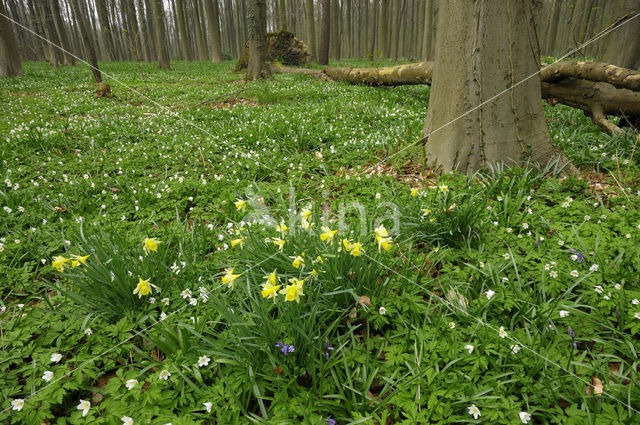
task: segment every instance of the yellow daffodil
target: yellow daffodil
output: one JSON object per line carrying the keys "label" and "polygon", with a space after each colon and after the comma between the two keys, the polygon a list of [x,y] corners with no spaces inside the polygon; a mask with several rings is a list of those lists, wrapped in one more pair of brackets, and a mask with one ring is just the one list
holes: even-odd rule
{"label": "yellow daffodil", "polygon": [[144,295],[144,296],[148,295],[152,292],[151,288],[152,286],[149,281],[149,279],[145,280],[141,278],[139,278],[139,282],[133,291],[133,295],[138,294],[139,298]]}
{"label": "yellow daffodil", "polygon": [[379,227],[374,229],[374,233],[375,233],[377,237],[385,238],[389,237],[388,232],[384,225],[380,225]]}
{"label": "yellow daffodil", "polygon": [[243,241],[246,239],[244,238],[241,238],[237,239],[231,240],[231,247],[235,247],[236,245],[240,245],[241,249],[243,246]]}
{"label": "yellow daffodil", "polygon": [[286,241],[282,239],[278,238],[275,238],[271,240],[274,244],[274,245],[278,246],[281,251],[282,251],[283,248]]}
{"label": "yellow daffodil", "polygon": [[417,196],[418,193],[420,189],[418,188],[412,188],[411,191],[411,196]]}
{"label": "yellow daffodil", "polygon": [[224,283],[228,284],[230,288],[234,288],[234,282],[239,276],[240,278],[240,274],[233,274],[234,268],[230,268],[226,269],[225,274],[222,278],[222,282],[224,285]]}
{"label": "yellow daffodil", "polygon": [[307,208],[303,208],[300,214],[301,216],[304,220],[308,220],[310,219],[312,214],[310,210]]}
{"label": "yellow daffodil", "polygon": [[237,209],[244,212],[246,208],[247,201],[243,200],[238,198],[235,202],[234,204]]}
{"label": "yellow daffodil", "polygon": [[267,280],[262,286],[261,295],[262,293],[263,298],[273,298],[275,304],[277,295],[277,291],[281,288],[282,285],[276,285],[277,281],[276,271],[274,270],[273,272],[266,276]]}
{"label": "yellow daffodil", "polygon": [[320,234],[320,237],[321,241],[327,241],[327,240],[331,241],[338,231],[336,230],[331,230],[330,228],[322,226],[322,231],[324,232]]}
{"label": "yellow daffodil", "polygon": [[292,284],[287,286],[283,289],[278,292],[285,295],[285,301],[295,301],[299,303],[300,297],[304,295],[303,291],[303,287],[304,281],[296,278],[292,278],[288,280]]}
{"label": "yellow daffodil", "polygon": [[376,234],[376,239],[378,243],[378,249],[380,252],[380,248],[384,248],[387,252],[392,246],[390,237],[381,237],[377,235]]}
{"label": "yellow daffodil", "polygon": [[430,214],[433,211],[430,209],[422,209],[421,208],[422,214],[423,212],[422,217],[424,217]]}
{"label": "yellow daffodil", "polygon": [[350,252],[352,250],[353,246],[349,240],[347,239],[342,239],[342,243],[346,251]]}
{"label": "yellow daffodil", "polygon": [[308,230],[314,227],[315,227],[315,225],[314,223],[310,223],[307,219],[303,218],[301,222],[301,226],[304,230]]}
{"label": "yellow daffodil", "polygon": [[449,189],[447,185],[443,184],[442,184],[438,186],[438,187],[441,193],[447,193]]}
{"label": "yellow daffodil", "polygon": [[351,245],[351,255],[356,256],[360,256],[362,247],[362,244],[359,242],[355,242],[355,243]]}
{"label": "yellow daffodil", "polygon": [[292,263],[293,267],[297,269],[304,265],[304,258],[303,258],[300,256],[296,256],[293,261]]}
{"label": "yellow daffodil", "polygon": [[59,272],[63,272],[65,267],[67,263],[71,262],[71,259],[66,258],[62,256],[55,256],[53,257],[52,266]]}
{"label": "yellow daffodil", "polygon": [[277,281],[276,269],[273,272],[263,278],[267,279],[267,281],[265,284],[275,285],[275,284]]}
{"label": "yellow daffodil", "polygon": [[89,255],[84,256],[72,255],[72,259],[71,263],[73,268],[74,268],[81,264],[85,264],[88,259],[91,256]]}
{"label": "yellow daffodil", "polygon": [[318,278],[318,272],[314,269],[313,268],[309,274],[309,276],[311,276],[315,278]]}
{"label": "yellow daffodil", "polygon": [[161,242],[162,241],[151,238],[144,238],[143,243],[143,249],[145,252],[145,254],[149,254],[150,251],[154,251],[153,252],[157,251],[158,247],[158,246]]}
{"label": "yellow daffodil", "polygon": [[288,227],[283,223],[285,222],[281,222],[280,224],[276,226],[276,230],[284,234],[288,229]]}
{"label": "yellow daffodil", "polygon": [[317,256],[316,261],[322,263],[323,263],[323,258],[321,256]]}

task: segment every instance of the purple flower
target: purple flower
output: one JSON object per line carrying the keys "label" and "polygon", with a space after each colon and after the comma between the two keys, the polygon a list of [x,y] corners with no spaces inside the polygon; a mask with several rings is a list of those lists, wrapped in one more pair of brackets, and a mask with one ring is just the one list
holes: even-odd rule
{"label": "purple flower", "polygon": [[569,250],[578,256],[578,262],[580,263],[582,262],[584,258],[582,254],[576,250],[571,248],[569,248]]}
{"label": "purple flower", "polygon": [[[324,344],[325,354],[326,360],[328,360],[330,355],[329,351],[334,350],[334,347],[331,347],[329,342],[328,339],[326,339]],[[333,423],[335,423],[334,421]]]}
{"label": "purple flower", "polygon": [[575,335],[576,337],[574,330],[570,327],[568,327],[567,333],[572,339],[573,346],[576,351],[577,349],[577,344],[575,340]]}
{"label": "purple flower", "polygon": [[325,422],[326,422],[327,425],[336,425],[336,421],[334,419],[330,418],[326,418]]}
{"label": "purple flower", "polygon": [[293,345],[288,345],[282,342],[283,341],[278,341],[275,345],[276,348],[280,348],[280,349],[284,354],[285,355],[289,355],[287,354],[292,353],[296,350],[295,349]]}

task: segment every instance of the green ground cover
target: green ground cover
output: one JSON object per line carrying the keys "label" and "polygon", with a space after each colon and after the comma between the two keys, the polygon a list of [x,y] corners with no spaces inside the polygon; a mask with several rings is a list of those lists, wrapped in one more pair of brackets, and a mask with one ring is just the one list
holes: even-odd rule
{"label": "green ground cover", "polygon": [[[246,83],[230,62],[222,64],[174,62],[171,71],[159,71],[153,64],[103,63],[115,96],[94,99],[87,67],[54,69],[42,63],[25,63],[25,77],[0,80],[0,178],[0,358],[1,424],[123,424],[129,417],[137,424],[291,424],[538,423],[595,424],[640,423],[638,373],[640,314],[640,208],[639,163],[633,137],[604,136],[581,112],[563,106],[545,107],[552,137],[583,173],[582,178],[555,176],[553,167],[538,171],[501,167],[471,176],[434,176],[421,167],[421,150],[411,144],[419,138],[428,105],[429,87],[366,88],[282,74],[267,82]],[[367,66],[365,61],[347,61],[350,66]]]}

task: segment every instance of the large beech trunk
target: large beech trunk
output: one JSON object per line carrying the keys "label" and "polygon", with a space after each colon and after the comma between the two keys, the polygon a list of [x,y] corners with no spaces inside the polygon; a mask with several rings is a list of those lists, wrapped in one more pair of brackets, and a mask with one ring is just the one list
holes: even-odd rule
{"label": "large beech trunk", "polygon": [[[606,119],[606,115],[624,116],[629,123],[637,123],[640,116],[640,72],[615,66],[607,63],[595,62],[561,62],[541,69],[540,77],[542,82],[541,91],[542,98],[552,105],[559,103],[583,110],[593,121],[611,135],[622,131]],[[303,74],[330,81],[340,81],[371,86],[389,86],[431,84],[435,62],[421,62],[397,66],[376,68],[326,68],[322,70],[299,68],[278,67],[275,71],[290,73]]]}

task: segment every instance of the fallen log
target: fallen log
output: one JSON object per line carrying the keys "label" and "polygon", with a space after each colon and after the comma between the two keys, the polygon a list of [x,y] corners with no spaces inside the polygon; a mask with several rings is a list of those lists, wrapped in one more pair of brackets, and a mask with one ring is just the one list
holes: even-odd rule
{"label": "fallen log", "polygon": [[[606,118],[608,114],[621,117],[632,126],[640,121],[640,72],[600,62],[560,62],[542,69],[540,75],[542,82],[542,97],[552,106],[559,103],[583,110],[593,122],[609,134],[618,134],[624,131]],[[431,84],[434,62],[421,62],[388,67],[370,68],[326,68],[318,70],[284,67],[275,67],[274,72],[302,74],[329,81],[342,81],[370,86],[389,86]]]}

